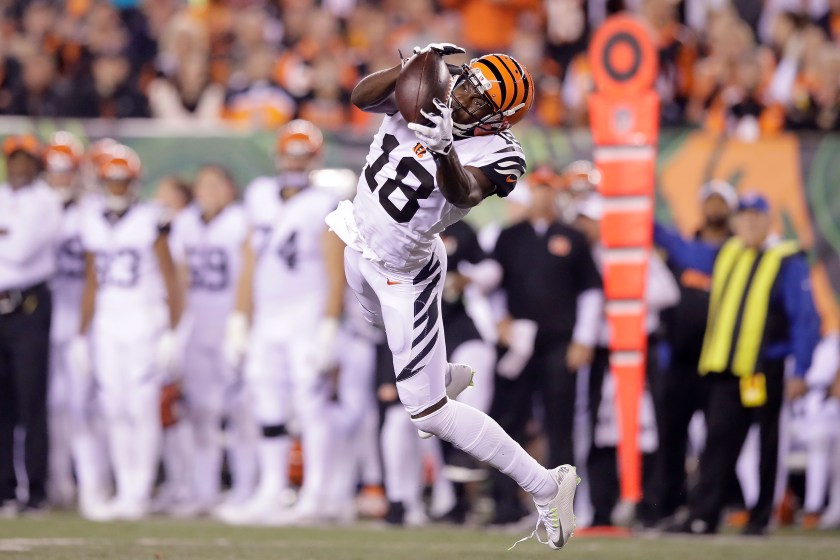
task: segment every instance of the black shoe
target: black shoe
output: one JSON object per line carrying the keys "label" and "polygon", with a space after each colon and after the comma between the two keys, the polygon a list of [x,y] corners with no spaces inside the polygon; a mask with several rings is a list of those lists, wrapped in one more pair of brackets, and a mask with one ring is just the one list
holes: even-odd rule
{"label": "black shoe", "polygon": [[767,527],[749,523],[745,525],[741,532],[741,535],[746,536],[766,536],[768,532]]}
{"label": "black shoe", "polygon": [[388,510],[383,520],[389,525],[400,526],[404,525],[405,509],[402,502],[389,502]]}
{"label": "black shoe", "polygon": [[21,510],[21,516],[38,518],[47,516],[49,512],[49,507],[46,499],[39,500],[29,500]]}

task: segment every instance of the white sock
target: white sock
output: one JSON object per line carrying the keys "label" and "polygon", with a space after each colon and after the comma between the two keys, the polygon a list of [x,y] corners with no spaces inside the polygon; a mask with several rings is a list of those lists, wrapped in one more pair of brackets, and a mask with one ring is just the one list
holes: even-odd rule
{"label": "white sock", "polygon": [[420,441],[407,413],[401,406],[390,406],[386,411],[381,435],[382,439],[382,449],[386,495],[390,502],[402,502],[407,509],[409,504],[415,502],[421,491],[422,479],[422,462]]}
{"label": "white sock", "polygon": [[71,447],[70,443],[72,438],[70,415],[65,406],[56,407],[49,411],[49,477],[51,486],[61,491],[70,490],[74,487],[72,459]]}
{"label": "white sock", "polygon": [[[146,410],[135,416],[132,437],[130,444],[133,448],[132,482],[131,495],[134,501],[145,504],[150,499],[157,476],[161,450],[162,430],[160,421],[158,397],[148,399],[146,403]],[[180,440],[176,437],[170,447],[177,448]],[[176,436],[182,435],[176,432]],[[170,453],[173,449],[167,449]]]}
{"label": "white sock", "polygon": [[532,495],[537,503],[544,504],[554,497],[557,491],[557,484],[551,474],[534,459],[499,426],[492,418],[480,411],[456,401],[448,401],[442,408],[425,417],[413,420],[414,424],[421,430],[431,433],[461,449],[480,461],[486,462],[509,476],[527,492]]}
{"label": "white sock", "polygon": [[289,461],[292,444],[291,438],[286,436],[268,438],[264,437],[258,442],[257,451],[259,464],[260,480],[257,492],[260,496],[278,496],[288,486]]}
{"label": "white sock", "polygon": [[455,505],[456,499],[454,487],[451,481],[444,476],[442,472],[444,465],[440,440],[436,438],[421,440],[421,448],[423,449],[426,460],[431,461],[434,474],[434,479],[432,485],[431,499],[429,508],[431,516],[440,517],[448,513]]}
{"label": "white sock", "polygon": [[108,479],[106,449],[103,441],[90,427],[78,426],[72,438],[71,444],[77,476],[79,496],[97,496],[104,492],[108,485]]}
{"label": "white sock", "polygon": [[259,469],[257,449],[260,438],[259,429],[250,412],[246,406],[238,403],[233,408],[228,418],[227,433],[225,438],[227,442],[228,459],[230,466],[232,482],[231,492],[234,496],[245,497],[252,495],[257,485]]}

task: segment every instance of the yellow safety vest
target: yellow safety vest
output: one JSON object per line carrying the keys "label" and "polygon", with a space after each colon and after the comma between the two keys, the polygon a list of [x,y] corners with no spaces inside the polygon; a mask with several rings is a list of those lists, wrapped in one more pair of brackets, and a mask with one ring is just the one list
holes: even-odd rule
{"label": "yellow safety vest", "polygon": [[725,243],[716,259],[712,279],[712,286],[707,323],[699,365],[700,374],[730,371],[741,378],[754,375],[764,335],[771,291],[783,260],[799,251],[798,243],[786,241],[761,251],[745,247],[740,239],[734,237]]}

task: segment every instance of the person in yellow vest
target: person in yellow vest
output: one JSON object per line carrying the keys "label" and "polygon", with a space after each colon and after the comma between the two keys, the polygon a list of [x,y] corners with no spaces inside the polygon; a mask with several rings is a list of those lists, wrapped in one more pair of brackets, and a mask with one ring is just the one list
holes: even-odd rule
{"label": "person in yellow vest", "polygon": [[[684,240],[673,231],[657,224],[654,230],[654,242],[668,252],[669,257],[683,266],[706,271],[712,275],[711,298],[698,370],[706,378],[709,392],[705,413],[708,433],[706,447],[701,457],[699,480],[689,500],[689,516],[667,527],[670,532],[713,533],[717,531],[728,481],[732,478],[739,454],[751,425],[759,424],[761,435],[759,497],[743,533],[756,535],[765,533],[772,513],[778,460],[780,412],[784,398],[797,399],[804,395],[807,389],[804,378],[819,338],[820,321],[813,303],[807,259],[796,242],[781,239],[771,233],[770,207],[765,198],[755,193],[741,197],[732,225],[735,235],[720,247]],[[793,374],[785,381],[785,360],[789,355],[794,357]]]}

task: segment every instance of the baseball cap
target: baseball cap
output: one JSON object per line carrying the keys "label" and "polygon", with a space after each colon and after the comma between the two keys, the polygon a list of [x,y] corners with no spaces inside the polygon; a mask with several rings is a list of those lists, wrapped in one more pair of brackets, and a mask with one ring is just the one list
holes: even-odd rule
{"label": "baseball cap", "polygon": [[724,200],[732,212],[738,208],[738,196],[733,186],[726,181],[719,179],[712,179],[701,186],[699,193],[699,198],[701,202],[705,202],[710,197],[714,195],[718,195]]}
{"label": "baseball cap", "polygon": [[753,211],[761,213],[769,213],[770,209],[770,206],[766,198],[758,193],[753,192],[744,194],[739,200],[738,209],[739,212],[746,211]]}

